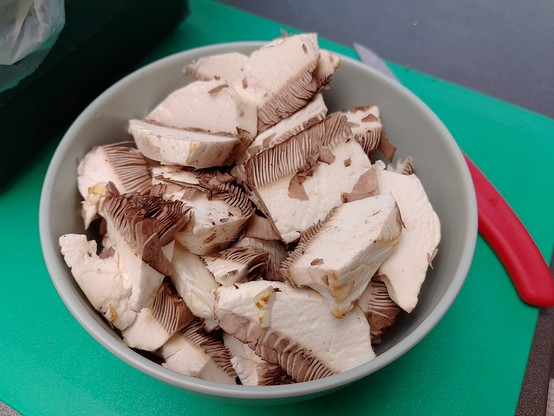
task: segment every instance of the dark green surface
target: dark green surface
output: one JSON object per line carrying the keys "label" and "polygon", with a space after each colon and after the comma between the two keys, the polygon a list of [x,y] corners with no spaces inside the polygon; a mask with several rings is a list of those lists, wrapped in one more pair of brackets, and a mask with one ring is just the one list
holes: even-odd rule
{"label": "dark green surface", "polygon": [[[25,415],[177,415],[256,415],[262,412],[267,415],[347,414],[398,415],[511,414],[515,411],[538,310],[521,303],[503,268],[484,241],[478,240],[473,264],[465,285],[451,309],[430,335],[400,359],[371,376],[333,394],[311,401],[283,406],[262,408],[225,404],[191,394],[163,384],[132,368],[105,350],[82,329],[68,311],[54,289],[43,262],[38,235],[38,210],[41,186],[53,146],[38,157],[37,163],[0,195],[0,215],[4,220],[1,257],[6,266],[0,278],[0,350],[2,354],[0,369],[0,399]],[[498,187],[527,226],[546,258],[550,257],[554,235],[554,174],[550,160],[554,150],[554,121],[535,114],[395,65],[394,70],[404,84],[432,108],[450,130],[460,145]],[[190,3],[192,14],[144,63],[187,48],[220,42],[246,40],[266,40],[279,36],[279,25],[209,1],[194,0]],[[321,45],[350,56],[356,56],[350,48],[323,41]]]}

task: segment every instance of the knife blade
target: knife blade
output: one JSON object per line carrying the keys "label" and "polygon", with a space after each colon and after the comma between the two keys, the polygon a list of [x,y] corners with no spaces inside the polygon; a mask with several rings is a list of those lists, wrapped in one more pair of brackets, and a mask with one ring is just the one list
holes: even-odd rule
{"label": "knife blade", "polygon": [[[554,306],[554,280],[547,264],[540,251],[522,222],[503,197],[477,166],[464,154],[465,159],[475,188],[478,211],[478,229],[479,233],[493,250],[508,273],[518,294],[523,301],[533,306],[544,307]],[[395,82],[399,82],[395,75],[375,52],[360,43],[354,43],[354,48],[362,63],[386,76]]]}

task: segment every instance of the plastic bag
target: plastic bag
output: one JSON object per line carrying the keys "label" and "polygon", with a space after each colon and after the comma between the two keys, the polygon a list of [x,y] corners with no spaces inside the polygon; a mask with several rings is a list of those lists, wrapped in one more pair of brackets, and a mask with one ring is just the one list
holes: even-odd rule
{"label": "plastic bag", "polygon": [[64,0],[0,0],[0,65],[10,65],[19,61],[33,52],[41,53],[44,57],[54,44],[65,23]]}

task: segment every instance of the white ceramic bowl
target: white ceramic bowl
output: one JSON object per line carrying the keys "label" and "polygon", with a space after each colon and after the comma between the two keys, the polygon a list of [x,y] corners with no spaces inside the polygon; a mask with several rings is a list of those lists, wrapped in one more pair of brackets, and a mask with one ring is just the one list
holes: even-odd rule
{"label": "white ceramic bowl", "polygon": [[460,150],[443,124],[422,102],[406,89],[365,67],[357,61],[344,57],[325,98],[331,111],[373,103],[379,106],[387,134],[398,149],[396,157],[414,156],[418,174],[441,221],[442,235],[439,252],[424,284],[418,305],[413,313],[399,321],[377,349],[377,358],[352,370],[320,380],[290,385],[263,387],[250,387],[209,382],[185,376],[164,368],[127,347],[118,336],[93,309],[75,282],[60,253],[57,240],[63,233],[83,233],[76,179],[76,163],[94,145],[129,139],[126,128],[128,119],[143,117],[170,92],[192,80],[181,72],[184,65],[203,56],[233,51],[248,53],[262,44],[257,41],[214,45],[186,51],[162,59],[132,73],[101,94],[76,120],[62,139],[53,157],[44,182],[40,208],[40,234],[44,258],[54,285],[68,308],[81,325],[103,346],[130,365],[160,380],[196,393],[253,402],[277,402],[301,400],[332,391],[369,375],[395,360],[416,345],[442,318],[460,291],[472,260],[477,234],[477,211],[473,185]]}

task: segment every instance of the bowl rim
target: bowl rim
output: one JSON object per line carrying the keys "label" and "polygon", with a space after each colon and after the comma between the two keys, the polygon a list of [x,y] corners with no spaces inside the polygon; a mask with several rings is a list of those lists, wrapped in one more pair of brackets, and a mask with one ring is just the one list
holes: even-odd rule
{"label": "bowl rim", "polygon": [[240,399],[290,399],[305,396],[311,397],[346,386],[379,370],[408,352],[422,340],[438,323],[444,316],[458,295],[465,281],[473,259],[477,237],[477,204],[472,180],[461,150],[448,130],[435,113],[419,98],[404,86],[392,80],[352,58],[333,51],[341,60],[373,74],[394,89],[400,89],[404,96],[416,106],[421,108],[438,128],[452,149],[456,164],[463,176],[464,192],[468,197],[466,202],[469,222],[468,236],[457,272],[440,300],[433,310],[416,328],[397,343],[370,361],[343,373],[333,375],[324,379],[288,385],[268,386],[252,386],[230,385],[203,380],[175,372],[157,364],[129,348],[123,342],[115,343],[109,329],[98,324],[89,311],[83,308],[84,300],[70,284],[62,278],[64,271],[58,260],[59,254],[50,242],[52,231],[48,222],[49,204],[49,196],[53,187],[57,169],[71,141],[71,137],[79,130],[82,123],[91,116],[95,109],[115,91],[133,80],[139,73],[152,70],[158,66],[174,61],[186,61],[188,56],[200,53],[207,56],[222,48],[230,50],[245,47],[259,47],[267,41],[242,41],[240,42],[226,42],[192,48],[158,59],[130,73],[112,85],[91,102],[72,123],[60,141],[49,164],[42,188],[39,211],[39,227],[42,252],[51,279],[60,297],[73,316],[92,337],[115,356],[137,369],[157,379],[177,387],[206,396]]}

